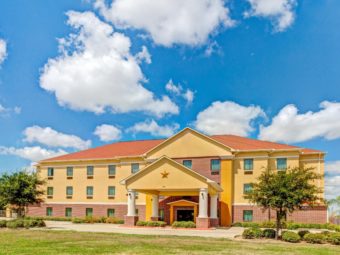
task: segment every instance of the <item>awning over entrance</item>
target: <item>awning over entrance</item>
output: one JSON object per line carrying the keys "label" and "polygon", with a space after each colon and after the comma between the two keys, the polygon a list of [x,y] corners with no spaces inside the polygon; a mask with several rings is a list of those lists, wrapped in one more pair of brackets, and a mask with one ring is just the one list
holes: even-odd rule
{"label": "awning over entrance", "polygon": [[200,189],[208,189],[208,193],[213,195],[224,190],[215,182],[204,176],[165,156],[164,156],[138,172],[121,181],[121,184],[125,185],[127,189],[149,194],[154,194],[167,196],[192,195],[198,195]]}

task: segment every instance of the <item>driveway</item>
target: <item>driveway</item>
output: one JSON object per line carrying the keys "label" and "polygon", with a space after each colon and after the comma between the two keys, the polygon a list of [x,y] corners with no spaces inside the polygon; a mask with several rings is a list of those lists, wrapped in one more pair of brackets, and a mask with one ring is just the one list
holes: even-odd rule
{"label": "driveway", "polygon": [[125,227],[121,225],[111,224],[74,224],[70,222],[52,221],[45,221],[48,230],[68,230],[84,232],[99,232],[110,233],[129,234],[152,235],[161,235],[184,236],[209,237],[212,238],[226,238],[230,239],[242,234],[244,228],[240,227],[233,227],[226,229],[197,230],[193,229],[174,229],[170,227],[160,228],[155,228],[137,227],[133,228],[129,227]]}

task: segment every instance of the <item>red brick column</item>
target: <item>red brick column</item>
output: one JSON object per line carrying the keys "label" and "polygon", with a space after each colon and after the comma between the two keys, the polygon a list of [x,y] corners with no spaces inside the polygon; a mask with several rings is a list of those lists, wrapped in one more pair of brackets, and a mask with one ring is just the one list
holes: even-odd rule
{"label": "red brick column", "polygon": [[196,220],[196,228],[202,229],[206,229],[210,227],[210,218],[203,218],[197,217]]}
{"label": "red brick column", "polygon": [[124,226],[128,226],[130,227],[135,226],[138,220],[138,216],[126,216],[128,215],[124,216]]}

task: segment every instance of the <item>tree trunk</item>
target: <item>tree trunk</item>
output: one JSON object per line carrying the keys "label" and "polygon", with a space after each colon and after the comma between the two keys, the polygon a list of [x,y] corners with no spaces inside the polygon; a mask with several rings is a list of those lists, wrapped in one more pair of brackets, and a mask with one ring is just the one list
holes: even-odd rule
{"label": "tree trunk", "polygon": [[281,223],[281,216],[279,211],[276,211],[276,234],[275,239],[278,240],[280,227]]}

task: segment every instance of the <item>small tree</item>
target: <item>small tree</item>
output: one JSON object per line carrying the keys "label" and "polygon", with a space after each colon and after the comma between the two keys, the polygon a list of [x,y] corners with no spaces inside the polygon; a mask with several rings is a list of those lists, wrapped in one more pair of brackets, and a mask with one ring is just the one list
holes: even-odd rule
{"label": "small tree", "polygon": [[278,240],[279,232],[282,228],[281,224],[283,219],[285,218],[287,214],[299,209],[306,205],[312,206],[321,199],[318,196],[321,191],[314,183],[316,180],[322,177],[315,173],[313,168],[301,168],[297,167],[283,171],[275,171],[267,169],[263,171],[259,178],[257,183],[253,183],[253,189],[244,196],[251,202],[263,208],[263,210],[270,209],[276,211],[276,238]]}
{"label": "small tree", "polygon": [[40,181],[36,173],[31,174],[24,172],[17,172],[12,174],[3,174],[0,178],[0,204],[9,205],[13,205],[17,207],[18,211],[18,216],[22,218],[25,214],[28,205],[42,202],[41,196],[45,193],[38,187],[44,185],[44,181]]}

